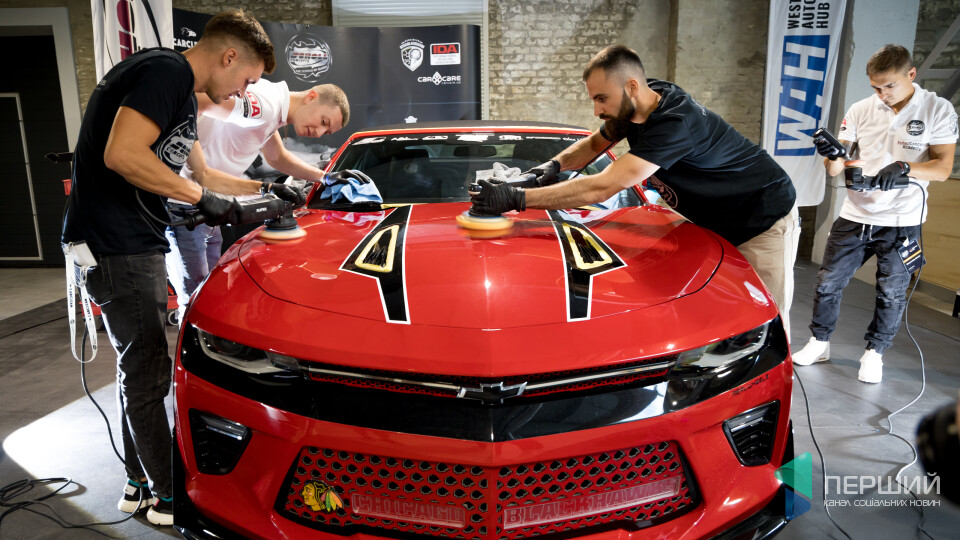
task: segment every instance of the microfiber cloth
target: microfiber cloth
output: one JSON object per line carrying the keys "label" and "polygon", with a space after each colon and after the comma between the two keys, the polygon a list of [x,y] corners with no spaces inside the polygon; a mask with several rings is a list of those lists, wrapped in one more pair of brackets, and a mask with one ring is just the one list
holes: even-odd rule
{"label": "microfiber cloth", "polygon": [[476,181],[485,180],[489,181],[493,179],[494,180],[510,181],[520,176],[521,174],[521,169],[516,167],[508,167],[501,163],[495,162],[493,165],[493,169],[481,170],[476,171]]}
{"label": "microfiber cloth", "polygon": [[379,203],[384,201],[376,186],[373,182],[367,183],[361,183],[357,180],[353,178],[349,178],[347,183],[337,183],[326,186],[324,190],[321,194],[321,199],[330,199],[332,203],[340,203],[347,202],[351,203],[362,202],[370,202]]}
{"label": "microfiber cloth", "polygon": [[[492,169],[476,171],[476,181],[496,179],[508,182],[518,180],[521,175],[521,169],[514,167],[508,167],[499,162],[495,162]],[[619,207],[619,193],[614,195],[605,201],[591,205],[592,206],[602,210],[614,209]],[[576,178],[575,176],[570,179]]]}

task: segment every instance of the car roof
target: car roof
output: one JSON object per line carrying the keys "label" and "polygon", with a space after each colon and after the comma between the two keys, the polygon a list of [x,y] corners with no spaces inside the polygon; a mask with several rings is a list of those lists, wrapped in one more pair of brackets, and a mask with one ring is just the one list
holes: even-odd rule
{"label": "car roof", "polygon": [[456,121],[441,121],[394,124],[366,128],[357,132],[357,134],[387,131],[417,131],[444,129],[463,131],[478,129],[491,130],[502,130],[514,128],[526,129],[530,128],[573,131],[590,131],[584,127],[558,123],[523,121],[491,120],[460,120]]}

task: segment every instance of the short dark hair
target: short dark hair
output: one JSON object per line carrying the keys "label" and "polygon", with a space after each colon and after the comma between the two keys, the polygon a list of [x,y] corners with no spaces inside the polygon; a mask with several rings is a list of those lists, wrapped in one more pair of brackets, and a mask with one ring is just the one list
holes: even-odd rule
{"label": "short dark hair", "polygon": [[273,45],[265,31],[258,21],[251,15],[241,10],[232,10],[217,14],[206,24],[200,41],[209,40],[238,41],[263,62],[265,73],[272,73],[276,65]]}
{"label": "short dark hair", "polygon": [[869,59],[866,65],[866,72],[868,76],[884,73],[893,70],[904,73],[910,70],[913,66],[911,56],[907,49],[899,45],[891,44],[887,44],[873,54]]}
{"label": "short dark hair", "polygon": [[607,73],[618,72],[639,75],[641,82],[645,82],[643,65],[639,55],[633,50],[623,45],[616,44],[605,47],[592,58],[584,69],[583,76],[585,82],[596,69],[600,69]]}

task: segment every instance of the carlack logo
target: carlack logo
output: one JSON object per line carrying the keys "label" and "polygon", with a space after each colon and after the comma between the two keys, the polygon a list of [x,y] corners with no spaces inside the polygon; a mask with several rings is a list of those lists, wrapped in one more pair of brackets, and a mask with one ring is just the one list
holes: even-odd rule
{"label": "carlack logo", "polygon": [[[774,472],[775,476],[779,481],[787,486],[785,490],[786,499],[785,504],[785,514],[788,520],[792,520],[810,510],[812,497],[812,456],[809,452],[805,452],[793,460],[783,465]],[[802,496],[797,496],[798,491]]]}

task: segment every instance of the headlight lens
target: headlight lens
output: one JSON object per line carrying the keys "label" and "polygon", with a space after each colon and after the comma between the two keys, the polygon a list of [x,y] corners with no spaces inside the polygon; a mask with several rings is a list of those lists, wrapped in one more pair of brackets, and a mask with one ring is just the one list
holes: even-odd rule
{"label": "headlight lens", "polygon": [[749,331],[709,345],[681,353],[674,368],[674,371],[688,371],[700,374],[709,371],[720,371],[741,359],[749,356],[758,351],[766,342],[770,326],[769,322]]}
{"label": "headlight lens", "polygon": [[294,358],[269,351],[260,350],[213,335],[197,329],[201,349],[208,357],[251,374],[266,374],[286,371],[301,374],[299,362]]}
{"label": "headlight lens", "polygon": [[676,363],[669,373],[665,405],[666,412],[682,409],[732,389],[780,365],[787,357],[787,343],[782,324],[779,317],[748,331],[708,345],[680,353]]}

